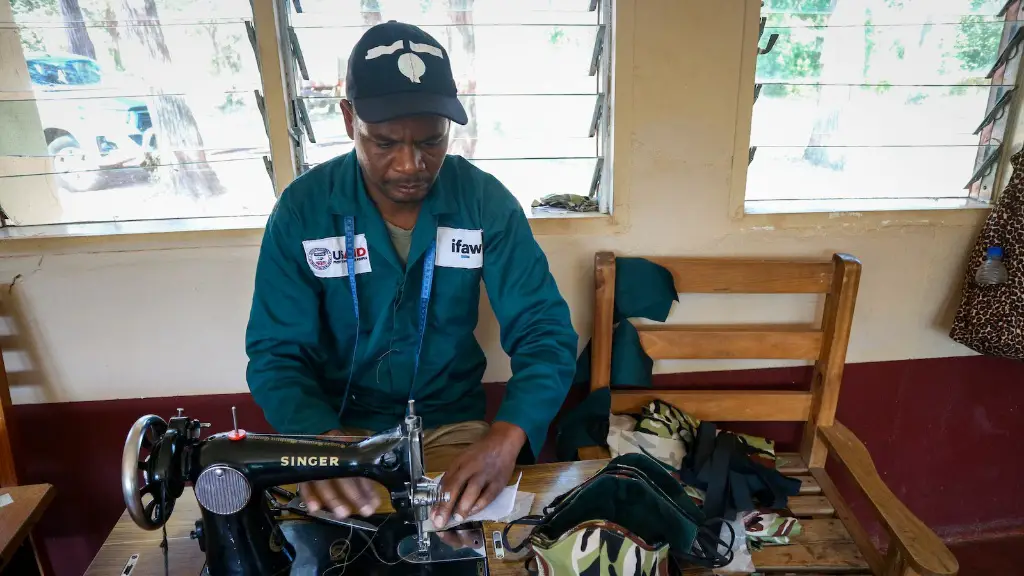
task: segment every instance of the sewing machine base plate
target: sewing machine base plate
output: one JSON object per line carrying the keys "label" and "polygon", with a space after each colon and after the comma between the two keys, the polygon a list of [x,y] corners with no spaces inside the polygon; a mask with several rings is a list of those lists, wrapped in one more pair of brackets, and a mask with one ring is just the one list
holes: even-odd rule
{"label": "sewing machine base plate", "polygon": [[[346,527],[301,520],[291,520],[280,523],[282,531],[295,550],[296,556],[290,575],[343,576],[419,576],[434,575],[457,576],[480,576],[488,574],[481,524],[470,524],[466,528],[479,531],[480,551],[467,549],[462,553],[469,558],[455,558],[450,553],[447,561],[434,561],[423,563],[401,561],[398,551],[400,542],[407,537],[415,535],[415,526],[401,523],[394,517],[379,515],[366,520],[380,527],[376,533],[351,529]],[[438,541],[437,534],[432,534],[432,549],[449,548]],[[470,541],[466,536],[467,532],[463,532],[463,541]],[[366,546],[372,537],[372,550]],[[202,576],[209,576],[205,569]]]}

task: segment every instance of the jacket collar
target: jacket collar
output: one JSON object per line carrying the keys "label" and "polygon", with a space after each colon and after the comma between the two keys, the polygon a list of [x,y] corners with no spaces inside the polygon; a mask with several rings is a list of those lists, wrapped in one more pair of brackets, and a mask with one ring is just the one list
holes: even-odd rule
{"label": "jacket collar", "polygon": [[[334,160],[339,165],[329,203],[331,212],[344,216],[355,216],[356,228],[366,235],[368,244],[376,254],[380,254],[393,266],[399,270],[403,269],[380,213],[368,194],[354,150]],[[451,165],[446,161],[425,199],[413,232],[407,267],[412,266],[427,250],[436,237],[436,232],[440,216],[457,212],[454,187],[459,186],[446,169]]]}

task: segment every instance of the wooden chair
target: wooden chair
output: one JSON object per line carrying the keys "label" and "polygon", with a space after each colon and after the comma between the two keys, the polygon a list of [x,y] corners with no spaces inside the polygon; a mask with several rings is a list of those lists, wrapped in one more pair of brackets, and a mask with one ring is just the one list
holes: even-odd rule
{"label": "wooden chair", "polygon": [[[760,573],[868,573],[880,576],[954,576],[959,564],[943,542],[896,498],[879,476],[863,443],[835,418],[861,269],[860,261],[849,255],[835,254],[830,262],[796,262],[724,259],[649,258],[671,271],[678,293],[825,294],[825,309],[820,327],[761,326],[638,326],[641,344],[652,359],[795,359],[815,361],[811,391],[612,390],[612,413],[636,413],[657,397],[700,419],[729,422],[756,421],[805,422],[800,454],[779,454],[778,467],[785,474],[799,476],[803,482],[800,495],[790,499],[790,510],[803,521],[804,532],[789,545],[753,552],[754,563]],[[596,293],[592,350],[592,391],[609,386],[616,268],[613,253],[601,252],[595,258]],[[891,542],[884,556],[877,550],[824,469],[827,458],[831,453],[846,469],[890,535]],[[609,458],[606,448],[580,449],[581,459]]]}

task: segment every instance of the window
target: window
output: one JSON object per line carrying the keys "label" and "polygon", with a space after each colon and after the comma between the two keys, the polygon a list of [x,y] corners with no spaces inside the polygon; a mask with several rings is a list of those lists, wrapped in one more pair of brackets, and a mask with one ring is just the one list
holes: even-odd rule
{"label": "window", "polygon": [[[351,149],[338,104],[343,96],[347,59],[354,43],[369,26],[392,18],[421,26],[448,48],[470,124],[453,128],[450,153],[462,155],[499,178],[527,208],[539,197],[554,193],[605,198],[608,168],[603,161],[607,142],[611,0],[180,0],[0,0],[0,222],[3,227],[206,218],[217,228],[224,217],[266,216],[273,207],[276,189],[303,171]],[[284,78],[274,89],[260,71],[283,62]],[[271,138],[274,109],[286,120],[289,138]],[[263,14],[276,10],[276,23],[253,22]]]}
{"label": "window", "polygon": [[253,18],[246,0],[0,0],[0,33],[17,54],[0,53],[0,167],[0,200],[5,226],[267,214],[276,200],[262,158],[268,151],[268,140],[258,111],[254,91],[260,88],[260,76],[247,33],[246,20]]}
{"label": "window", "polygon": [[344,95],[347,63],[353,46],[367,28],[382,21],[397,20],[420,26],[444,45],[449,54],[461,98],[470,120],[466,127],[453,124],[449,153],[462,155],[503,182],[528,210],[533,201],[549,194],[575,194],[596,197],[601,182],[607,118],[607,54],[609,1],[588,0],[305,0],[290,3],[289,26],[294,43],[293,98],[300,109],[301,161],[304,170],[352,149],[338,104]]}
{"label": "window", "polygon": [[763,5],[745,203],[745,212],[837,211],[922,207],[960,207],[991,199],[1008,127],[1023,34],[1017,19],[1018,3],[1001,0],[764,0]]}

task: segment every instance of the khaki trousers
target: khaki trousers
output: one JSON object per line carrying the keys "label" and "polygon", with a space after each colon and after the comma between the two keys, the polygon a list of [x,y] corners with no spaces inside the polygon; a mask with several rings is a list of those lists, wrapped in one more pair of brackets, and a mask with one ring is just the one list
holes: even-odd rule
{"label": "khaki trousers", "polygon": [[[454,423],[424,430],[423,445],[426,472],[443,472],[447,470],[453,460],[470,446],[484,437],[489,432],[489,423],[477,420]],[[346,429],[345,434],[355,436],[370,436],[372,432],[362,429]]]}

